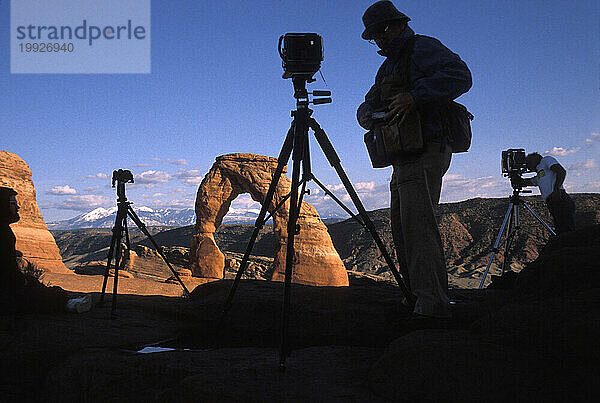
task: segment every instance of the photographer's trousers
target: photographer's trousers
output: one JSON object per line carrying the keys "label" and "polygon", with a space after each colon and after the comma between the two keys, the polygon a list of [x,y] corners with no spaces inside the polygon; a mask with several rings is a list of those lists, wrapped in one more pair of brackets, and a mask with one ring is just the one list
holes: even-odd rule
{"label": "photographer's trousers", "polygon": [[450,145],[442,146],[438,143],[433,142],[426,145],[424,152],[420,156],[402,158],[394,164],[393,176],[390,183],[391,197],[391,225],[396,252],[401,272],[411,291],[417,298],[414,312],[418,314],[437,317],[450,317],[448,293],[448,284],[444,253],[435,213],[439,202],[443,175],[448,170],[452,155]]}

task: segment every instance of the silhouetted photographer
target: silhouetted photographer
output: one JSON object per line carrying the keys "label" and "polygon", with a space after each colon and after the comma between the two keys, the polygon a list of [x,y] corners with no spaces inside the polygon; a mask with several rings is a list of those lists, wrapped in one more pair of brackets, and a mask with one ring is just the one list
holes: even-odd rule
{"label": "silhouetted photographer", "polygon": [[472,83],[471,74],[467,66],[459,57],[435,38],[416,34],[407,24],[410,18],[401,12],[389,1],[379,1],[370,6],[362,17],[365,28],[362,38],[371,42],[381,49],[377,52],[386,58],[377,72],[374,83],[357,112],[358,123],[369,132],[364,137],[374,169],[393,165],[393,176],[390,184],[391,196],[391,224],[396,253],[402,275],[409,284],[410,291],[416,296],[414,314],[429,317],[446,318],[451,316],[448,294],[448,284],[444,253],[435,213],[439,201],[443,176],[449,168],[453,152],[465,152],[469,147],[471,138],[470,121],[473,117],[464,106],[452,101],[470,89]]}
{"label": "silhouetted photographer", "polygon": [[520,181],[520,186],[537,186],[553,218],[555,227],[555,232],[559,234],[570,231],[575,230],[575,206],[573,201],[564,189],[563,184],[566,177],[566,171],[558,161],[552,156],[547,156],[543,157],[539,154],[535,152],[527,155],[526,160],[527,167],[531,172],[536,172],[536,176],[529,178],[514,178],[515,181]]}
{"label": "silhouetted photographer", "polygon": [[90,310],[92,304],[91,293],[83,297],[70,299],[69,295],[60,287],[47,287],[41,283],[32,275],[23,273],[20,268],[19,254],[15,247],[16,239],[10,225],[19,221],[19,205],[16,199],[17,192],[10,188],[0,186],[0,308],[3,312],[16,313],[47,313],[68,311],[73,312],[84,312]]}

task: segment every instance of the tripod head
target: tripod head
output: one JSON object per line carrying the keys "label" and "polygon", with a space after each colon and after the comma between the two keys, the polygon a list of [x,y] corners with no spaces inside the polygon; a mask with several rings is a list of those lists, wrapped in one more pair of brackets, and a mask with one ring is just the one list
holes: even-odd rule
{"label": "tripod head", "polygon": [[524,180],[521,175],[521,173],[517,173],[513,172],[506,175],[504,176],[508,176],[510,180],[512,188],[513,188],[513,194],[518,193],[532,193],[532,191],[530,190],[524,190],[523,188],[527,186],[524,181]]}
{"label": "tripod head", "polygon": [[[294,97],[297,101],[297,109],[307,109],[309,104],[317,105],[321,104],[332,103],[331,91],[327,90],[316,90],[309,92],[306,88],[306,83],[309,82],[306,77],[293,77],[292,80],[294,87]],[[310,100],[309,95],[313,96],[313,100]]]}
{"label": "tripod head", "polygon": [[515,204],[520,204],[522,200],[521,199],[521,194],[528,194],[532,193],[532,191],[523,189],[522,177],[518,176],[518,179],[513,179],[511,176],[511,185],[513,189],[513,193],[509,198],[510,201]]}
{"label": "tripod head", "polygon": [[112,180],[112,187],[114,188],[117,182],[117,194],[119,202],[123,202],[127,200],[125,193],[125,183],[134,183],[133,174],[128,170],[119,169],[113,171]]}

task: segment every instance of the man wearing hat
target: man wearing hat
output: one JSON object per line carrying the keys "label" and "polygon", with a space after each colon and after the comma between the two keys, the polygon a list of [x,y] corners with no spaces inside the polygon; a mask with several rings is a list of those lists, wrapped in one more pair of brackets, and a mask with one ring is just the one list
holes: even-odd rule
{"label": "man wearing hat", "polygon": [[[391,224],[396,253],[401,272],[416,300],[413,316],[447,318],[451,316],[447,288],[447,277],[443,247],[435,215],[440,196],[442,179],[450,164],[452,148],[443,130],[443,106],[469,90],[472,84],[470,71],[462,60],[435,38],[415,34],[407,24],[411,19],[401,12],[389,1],[378,1],[369,7],[362,17],[365,28],[361,38],[374,42],[380,49],[378,53],[386,58],[378,70],[375,81],[357,112],[358,123],[369,131],[377,125],[375,118],[383,115],[386,126],[401,125],[422,140],[422,149],[417,152],[400,154],[392,159],[393,175],[390,183],[391,197]],[[411,119],[416,120],[407,126],[406,121]]]}

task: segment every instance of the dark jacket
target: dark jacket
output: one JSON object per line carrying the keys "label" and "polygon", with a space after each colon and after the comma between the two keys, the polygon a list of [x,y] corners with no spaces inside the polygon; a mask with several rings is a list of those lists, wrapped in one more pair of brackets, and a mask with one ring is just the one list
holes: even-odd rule
{"label": "dark jacket", "polygon": [[[453,100],[470,89],[472,82],[471,74],[466,64],[461,60],[459,56],[451,51],[435,38],[417,35],[410,59],[409,76],[412,89],[410,91],[414,99],[421,117],[421,123],[424,139],[440,139],[442,127],[439,108],[441,103]],[[407,27],[399,36],[392,40],[389,49],[379,51],[380,55],[387,56],[376,74],[375,83],[365,97],[365,101],[358,108],[357,117],[361,126],[368,130],[372,127],[364,123],[365,118],[370,116],[377,107],[371,100],[376,97],[383,79],[393,73],[398,62],[400,53],[410,39],[415,35],[413,30]]]}

